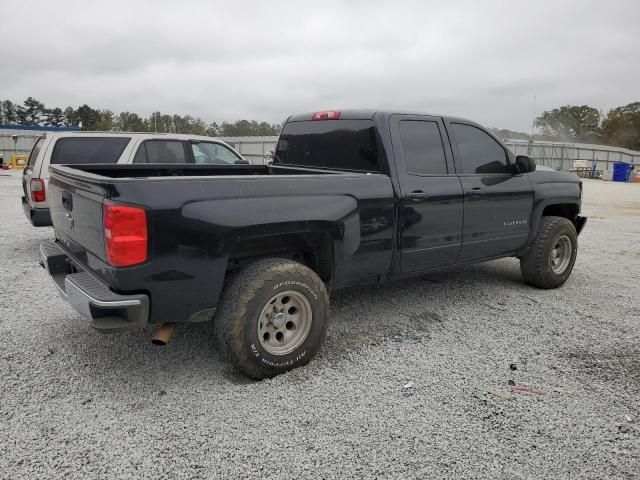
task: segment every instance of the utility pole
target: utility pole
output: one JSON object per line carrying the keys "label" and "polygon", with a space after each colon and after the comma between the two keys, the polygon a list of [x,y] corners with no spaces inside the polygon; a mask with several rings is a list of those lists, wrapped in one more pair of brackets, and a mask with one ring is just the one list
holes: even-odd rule
{"label": "utility pole", "polygon": [[530,138],[529,147],[529,153],[528,151],[529,156],[532,156],[533,150],[533,140],[535,124],[536,112],[536,94],[534,94],[533,105],[533,110],[532,121]]}

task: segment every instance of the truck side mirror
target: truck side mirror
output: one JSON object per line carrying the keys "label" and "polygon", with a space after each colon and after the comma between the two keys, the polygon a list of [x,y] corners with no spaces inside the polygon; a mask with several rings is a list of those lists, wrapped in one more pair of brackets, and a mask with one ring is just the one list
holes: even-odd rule
{"label": "truck side mirror", "polygon": [[533,172],[536,170],[536,165],[535,161],[531,158],[525,155],[517,155],[515,162],[515,168],[516,172],[521,174]]}

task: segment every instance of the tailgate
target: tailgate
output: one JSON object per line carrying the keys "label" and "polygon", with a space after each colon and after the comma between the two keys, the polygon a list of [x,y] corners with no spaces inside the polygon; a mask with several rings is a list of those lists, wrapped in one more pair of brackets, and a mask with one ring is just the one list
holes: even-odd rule
{"label": "tailgate", "polygon": [[73,175],[67,175],[69,168],[65,167],[57,168],[52,166],[49,184],[49,196],[51,216],[56,237],[68,250],[74,257],[86,264],[91,256],[96,257],[101,260],[105,261],[104,236],[102,222],[102,206],[105,196],[105,185],[91,178],[95,177],[78,170],[73,170]]}

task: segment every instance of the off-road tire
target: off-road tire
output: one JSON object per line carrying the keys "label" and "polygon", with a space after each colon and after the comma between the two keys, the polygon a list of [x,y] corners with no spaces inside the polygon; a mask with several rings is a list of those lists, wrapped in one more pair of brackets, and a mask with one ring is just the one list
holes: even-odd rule
{"label": "off-road tire", "polygon": [[[308,363],[315,355],[320,348],[326,335],[329,306],[329,298],[324,284],[314,271],[299,263],[287,259],[271,258],[257,261],[244,268],[228,282],[223,291],[219,309],[214,320],[217,347],[222,357],[230,362],[241,372],[255,379],[271,378],[279,374]],[[261,313],[272,297],[286,291],[293,291],[304,296],[312,313],[310,329],[304,341],[292,352],[275,356],[264,348],[258,336],[258,324]]]}
{"label": "off-road tire", "polygon": [[[546,216],[541,219],[536,236],[530,249],[520,260],[521,272],[526,283],[539,288],[546,289],[557,288],[564,284],[571,273],[576,259],[578,245],[576,229],[572,222],[568,218],[553,216]],[[553,272],[552,263],[552,253],[557,242],[563,236],[568,237],[571,245],[571,253],[566,268],[560,273]]]}

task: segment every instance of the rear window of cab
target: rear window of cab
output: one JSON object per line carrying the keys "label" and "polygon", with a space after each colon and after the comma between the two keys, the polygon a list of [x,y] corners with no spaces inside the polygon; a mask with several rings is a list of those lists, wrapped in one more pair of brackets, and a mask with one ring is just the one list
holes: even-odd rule
{"label": "rear window of cab", "polygon": [[312,120],[286,123],[281,132],[274,157],[274,164],[370,172],[378,172],[382,171],[376,129],[372,120]]}
{"label": "rear window of cab", "polygon": [[57,140],[53,149],[50,164],[97,164],[101,163],[110,164],[115,164],[130,141],[130,137],[65,137]]}

